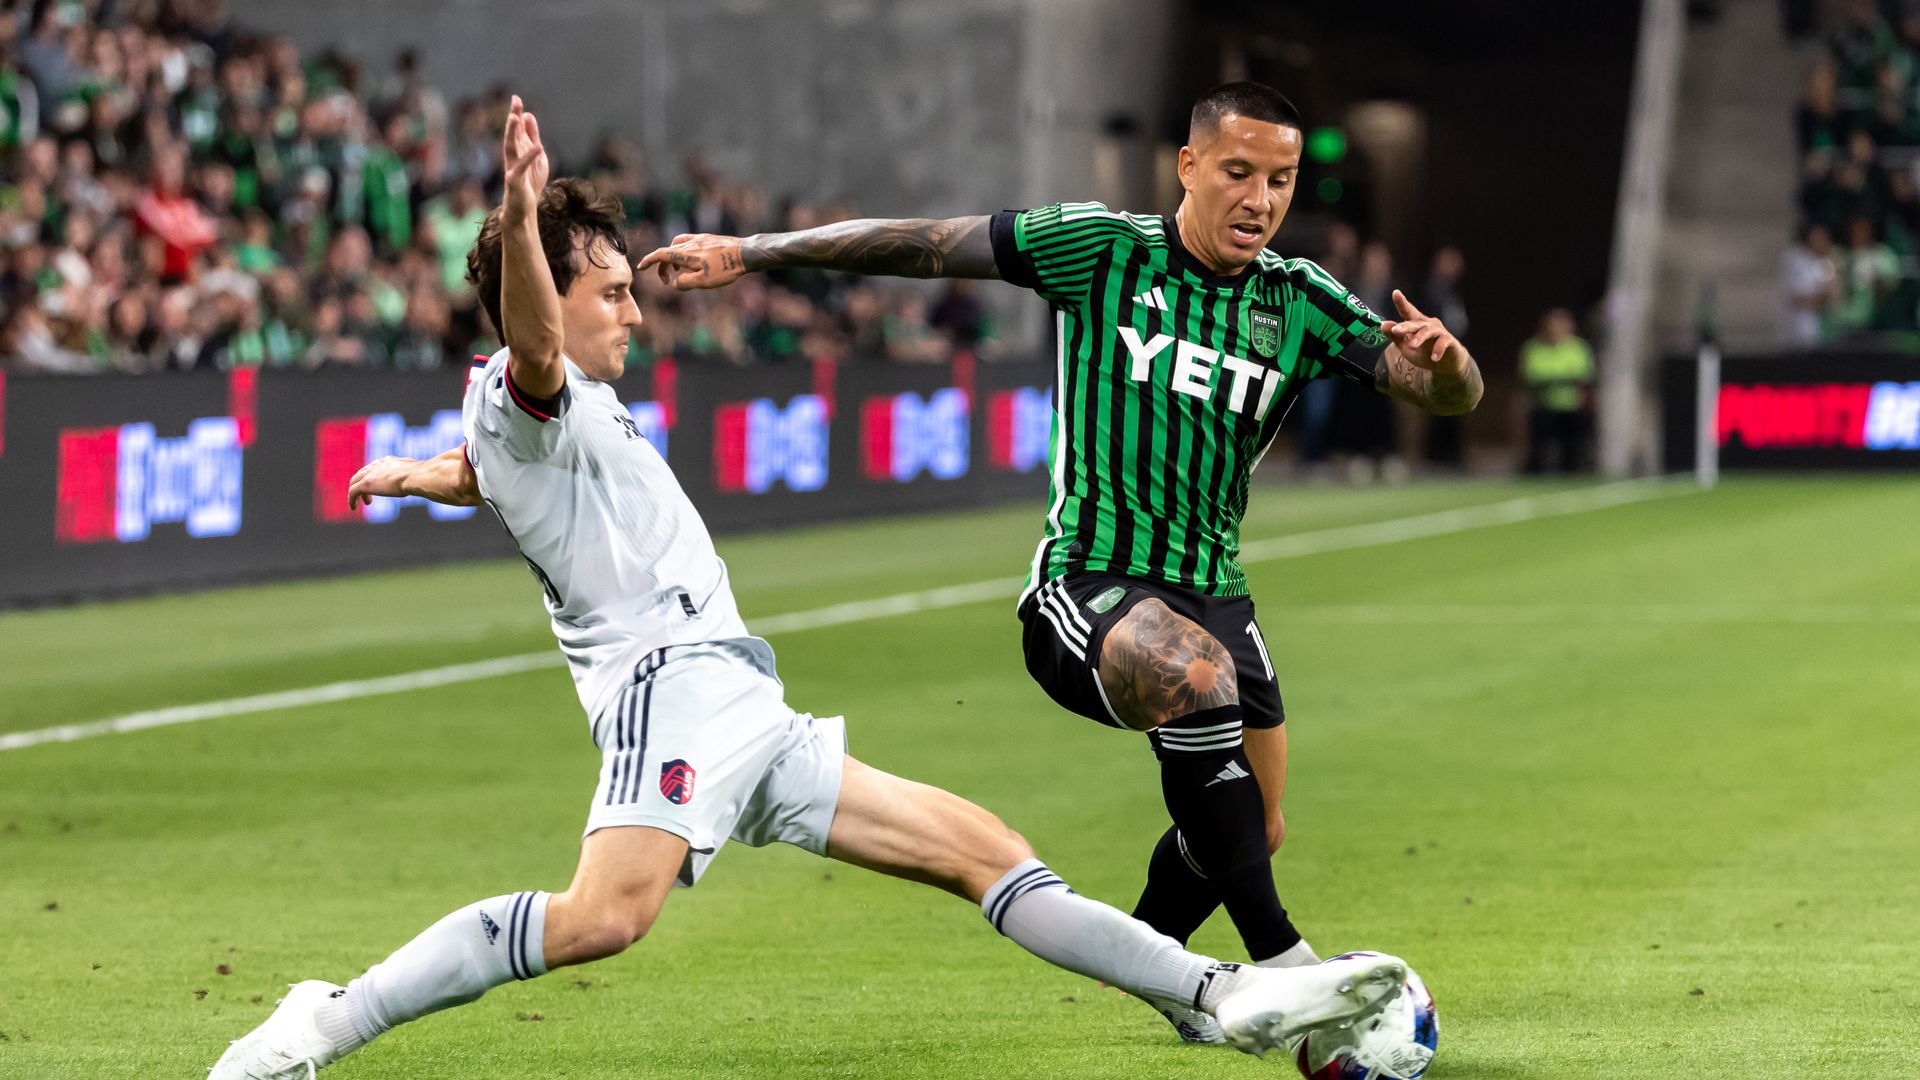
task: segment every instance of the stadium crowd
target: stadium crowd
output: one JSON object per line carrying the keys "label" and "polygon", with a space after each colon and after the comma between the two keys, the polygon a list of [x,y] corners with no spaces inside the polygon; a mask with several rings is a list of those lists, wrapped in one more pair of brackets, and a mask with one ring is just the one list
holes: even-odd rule
{"label": "stadium crowd", "polygon": [[1915,0],[1842,0],[1809,72],[1795,120],[1800,161],[1799,234],[1782,267],[1786,312],[1781,335],[1789,345],[1810,346],[1860,334],[1920,331],[1920,3]]}
{"label": "stadium crowd", "polygon": [[[504,88],[452,103],[423,78],[418,53],[402,49],[390,73],[372,74],[338,51],[304,54],[289,37],[247,33],[224,0],[0,0],[0,358],[14,372],[143,372],[244,366],[430,369],[496,347],[465,278],[465,256],[500,189],[499,138],[508,100]],[[823,273],[759,276],[730,291],[681,295],[644,280],[638,286],[647,318],[628,358],[776,362],[802,359],[937,361],[959,350],[990,351],[991,319],[964,281],[933,294],[913,284],[887,288]],[[774,202],[764,190],[718,175],[697,152],[684,162],[680,184],[659,183],[634,142],[609,135],[582,162],[557,162],[618,193],[627,210],[630,250],[644,251],[678,232],[800,228],[856,215],[852,203]]]}

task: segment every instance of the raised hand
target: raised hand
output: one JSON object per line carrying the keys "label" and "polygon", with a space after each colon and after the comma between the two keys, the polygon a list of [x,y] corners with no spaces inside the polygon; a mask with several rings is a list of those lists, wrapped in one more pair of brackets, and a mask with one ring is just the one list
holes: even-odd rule
{"label": "raised hand", "polygon": [[742,248],[744,243],[740,238],[706,234],[680,234],[670,244],[650,252],[639,261],[637,271],[654,268],[662,282],[682,290],[721,287],[730,284],[746,273]]}
{"label": "raised hand", "polygon": [[1458,375],[1464,372],[1470,362],[1469,354],[1453,334],[1447,330],[1438,318],[1425,315],[1399,290],[1393,290],[1392,298],[1400,316],[1399,320],[1383,320],[1381,328],[1405,359],[1418,368],[1447,375]]}
{"label": "raised hand", "polygon": [[550,164],[540,136],[537,118],[525,109],[520,96],[511,97],[510,109],[503,135],[502,152],[505,180],[505,204],[507,212],[516,216],[535,212],[549,176]]}

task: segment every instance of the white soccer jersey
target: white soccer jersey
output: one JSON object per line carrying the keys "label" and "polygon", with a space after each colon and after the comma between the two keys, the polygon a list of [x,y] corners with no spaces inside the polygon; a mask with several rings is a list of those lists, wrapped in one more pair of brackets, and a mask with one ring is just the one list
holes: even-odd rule
{"label": "white soccer jersey", "polygon": [[569,360],[565,387],[549,409],[518,391],[509,378],[506,348],[472,372],[463,407],[463,430],[481,493],[507,529],[543,587],[552,625],[589,718],[635,676],[636,665],[658,647],[747,637],[722,563],[703,522],[663,458],[646,440],[610,386],[590,379]]}

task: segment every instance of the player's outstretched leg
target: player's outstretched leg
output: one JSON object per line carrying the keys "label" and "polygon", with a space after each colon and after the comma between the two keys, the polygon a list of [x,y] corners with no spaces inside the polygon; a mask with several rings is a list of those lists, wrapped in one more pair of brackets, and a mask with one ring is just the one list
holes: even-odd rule
{"label": "player's outstretched leg", "polygon": [[297,983],[263,1024],[231,1045],[213,1067],[208,1080],[303,1080],[397,1025],[477,998],[496,985],[543,975],[550,969],[616,955],[648,932],[687,854],[687,841],[657,829],[628,827],[599,830],[586,839],[574,881],[565,893],[519,892],[483,900],[448,915],[344,987],[316,980]]}
{"label": "player's outstretched leg", "polygon": [[1073,892],[1036,857],[1023,839],[987,811],[943,790],[895,777],[847,757],[826,851],[832,858],[892,875],[931,884],[976,902],[996,929],[1036,956],[1059,967],[1111,984],[1149,1001],[1176,1003],[1219,1018],[1229,1042],[1258,1056],[1311,1030],[1350,1024],[1381,1009],[1399,993],[1406,965],[1393,957],[1369,957],[1306,968],[1274,970],[1218,961],[1186,951],[1175,941],[1111,907]]}
{"label": "player's outstretched leg", "polygon": [[[1099,679],[1116,716],[1126,725],[1147,732],[1161,766],[1163,796],[1174,824],[1161,838],[1149,862],[1148,880],[1133,915],[1184,943],[1217,906],[1225,904],[1251,959],[1264,965],[1287,966],[1318,961],[1288,917],[1273,884],[1270,857],[1278,839],[1278,790],[1266,792],[1262,781],[1284,777],[1284,731],[1277,731],[1260,746],[1268,752],[1259,762],[1250,757],[1242,723],[1237,674],[1231,653],[1202,626],[1176,613],[1156,598],[1135,605],[1103,638],[1099,660]],[[1188,1041],[1220,1041],[1218,1032],[1191,1011],[1161,1009]]]}

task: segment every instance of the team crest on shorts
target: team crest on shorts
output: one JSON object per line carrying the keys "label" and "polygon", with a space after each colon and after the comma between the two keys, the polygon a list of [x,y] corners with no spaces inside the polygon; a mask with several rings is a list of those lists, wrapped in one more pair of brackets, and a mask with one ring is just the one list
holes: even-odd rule
{"label": "team crest on shorts", "polygon": [[662,764],[659,784],[662,795],[670,802],[679,805],[687,804],[693,798],[696,770],[685,761],[678,758]]}
{"label": "team crest on shorts", "polygon": [[1250,340],[1253,349],[1261,355],[1270,358],[1275,357],[1279,343],[1280,320],[1277,315],[1256,310],[1251,312]]}
{"label": "team crest on shorts", "polygon": [[1088,608],[1095,614],[1102,614],[1110,610],[1123,598],[1125,591],[1122,586],[1113,586],[1094,597],[1088,604]]}

